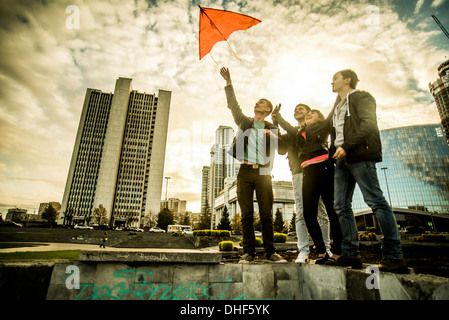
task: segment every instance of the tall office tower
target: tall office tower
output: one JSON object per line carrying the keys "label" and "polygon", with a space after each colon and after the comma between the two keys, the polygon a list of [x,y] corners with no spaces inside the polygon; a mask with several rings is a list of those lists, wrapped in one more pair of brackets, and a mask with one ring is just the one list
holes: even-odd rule
{"label": "tall office tower", "polygon": [[234,136],[234,130],[228,126],[219,126],[215,134],[215,142],[211,149],[211,153],[210,176],[211,180],[210,187],[211,188],[210,195],[213,200],[220,192],[224,187],[224,179],[228,177],[236,177],[238,170],[238,161],[227,153],[232,144]]}
{"label": "tall office tower", "polygon": [[234,131],[230,126],[221,126],[216,130],[215,137],[215,142],[211,149],[210,178],[209,189],[210,187],[209,195],[209,199],[208,203],[211,210],[211,223],[216,224],[216,219],[214,210],[215,206],[215,199],[224,188],[225,178],[232,178],[237,176],[240,163],[227,152],[231,148],[234,137]]}
{"label": "tall office tower", "polygon": [[438,66],[437,70],[438,70],[439,77],[433,84],[429,83],[430,92],[431,92],[434,98],[436,103],[447,142],[449,145],[449,60],[447,60]]}
{"label": "tall office tower", "polygon": [[201,213],[204,213],[206,209],[206,203],[210,210],[211,206],[210,205],[209,199],[210,189],[209,185],[210,183],[210,166],[203,166],[202,171],[202,181],[201,202]]}
{"label": "tall office tower", "polygon": [[116,82],[114,93],[104,93],[99,90],[87,89],[79,125],[58,221],[59,224],[72,225],[78,223],[93,224],[98,217],[93,216],[93,211],[101,205],[105,208],[110,226],[140,226],[140,218],[151,213],[159,213],[160,206],[168,123],[171,95],[170,91],[159,90],[158,95],[142,93],[132,90],[132,80],[127,78],[119,78]]}

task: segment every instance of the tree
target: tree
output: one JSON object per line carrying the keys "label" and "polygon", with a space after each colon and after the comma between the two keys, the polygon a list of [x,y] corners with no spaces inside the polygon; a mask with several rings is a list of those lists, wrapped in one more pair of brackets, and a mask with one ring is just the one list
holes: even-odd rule
{"label": "tree", "polygon": [[95,208],[92,215],[92,223],[95,224],[103,225],[107,225],[108,223],[107,211],[101,203],[99,206],[100,207]]}
{"label": "tree", "polygon": [[225,205],[223,212],[220,222],[217,228],[220,230],[232,230],[231,226],[231,222],[229,218],[229,214],[226,206]]}
{"label": "tree", "polygon": [[276,211],[274,223],[274,230],[277,232],[282,232],[284,228],[284,221],[282,215],[282,214],[279,208]]}
{"label": "tree", "polygon": [[46,208],[44,210],[42,214],[42,218],[48,221],[48,222],[51,226],[55,222],[57,217],[57,213],[53,206],[49,204],[48,204]]}
{"label": "tree", "polygon": [[203,211],[199,222],[197,226],[198,229],[210,229],[211,227],[211,216],[209,206],[207,199],[206,199],[204,211]]}
{"label": "tree", "polygon": [[181,224],[184,225],[190,225],[190,218],[187,212],[186,212],[184,216],[181,221]]}
{"label": "tree", "polygon": [[241,215],[239,213],[235,213],[231,221],[231,224],[232,230],[237,231],[242,231]]}
{"label": "tree", "polygon": [[158,216],[157,227],[167,231],[168,224],[169,225],[170,225],[174,223],[174,216],[172,212],[168,209],[164,207],[159,213]]}
{"label": "tree", "polygon": [[290,231],[295,232],[296,232],[296,214],[294,211],[290,224]]}

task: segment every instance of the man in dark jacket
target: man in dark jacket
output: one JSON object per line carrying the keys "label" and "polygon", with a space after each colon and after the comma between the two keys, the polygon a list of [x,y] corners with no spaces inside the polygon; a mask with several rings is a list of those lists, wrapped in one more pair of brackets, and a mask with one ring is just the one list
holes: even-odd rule
{"label": "man in dark jacket", "polygon": [[343,234],[342,251],[342,256],[336,261],[336,265],[362,269],[358,244],[358,233],[355,219],[352,209],[352,200],[355,184],[359,186],[366,203],[373,211],[379,223],[383,233],[382,247],[383,257],[382,263],[378,266],[380,271],[386,271],[402,273],[408,271],[405,265],[402,253],[400,237],[395,217],[390,206],[383,195],[377,176],[376,163],[382,161],[382,150],[380,136],[377,124],[376,107],[376,100],[367,92],[356,90],[358,78],[354,71],[346,69],[338,72],[333,77],[332,86],[333,92],[338,94],[334,107],[328,118],[332,126],[330,155],[336,160],[334,191],[334,207],[338,215]]}
{"label": "man in dark jacket", "polygon": [[250,262],[254,260],[256,252],[255,248],[254,217],[254,209],[253,196],[255,191],[258,204],[262,230],[263,243],[266,257],[269,260],[277,262],[283,260],[281,256],[275,253],[272,210],[273,202],[273,196],[271,172],[277,141],[278,128],[264,119],[272,112],[273,107],[270,101],[266,99],[260,99],[254,107],[254,118],[247,117],[243,113],[236,99],[229,70],[223,67],[219,72],[226,81],[225,90],[228,106],[231,110],[234,120],[238,127],[236,138],[230,151],[231,155],[241,162],[237,180],[237,198],[242,214],[243,254],[241,262]]}

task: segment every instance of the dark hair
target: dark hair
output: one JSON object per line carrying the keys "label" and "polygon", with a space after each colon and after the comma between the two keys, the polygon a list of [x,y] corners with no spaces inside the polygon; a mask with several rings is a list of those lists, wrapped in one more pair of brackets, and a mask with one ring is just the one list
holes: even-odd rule
{"label": "dark hair", "polygon": [[357,75],[353,70],[349,69],[345,69],[338,72],[341,73],[343,77],[343,79],[351,78],[351,80],[349,84],[350,87],[354,89],[356,88],[357,84],[359,81],[359,79]]}
{"label": "dark hair", "polygon": [[325,118],[321,111],[320,111],[316,109],[313,109],[309,111],[309,113],[313,113],[317,114],[320,120],[323,121],[325,120]]}
{"label": "dark hair", "polygon": [[272,110],[273,112],[273,107],[272,103],[267,99],[263,98],[261,99],[259,99],[265,101],[270,109],[270,112],[267,114],[271,114]]}
{"label": "dark hair", "polygon": [[308,105],[301,103],[297,104],[295,107],[295,111],[297,107],[301,106],[304,107],[309,113],[311,110],[311,109]]}

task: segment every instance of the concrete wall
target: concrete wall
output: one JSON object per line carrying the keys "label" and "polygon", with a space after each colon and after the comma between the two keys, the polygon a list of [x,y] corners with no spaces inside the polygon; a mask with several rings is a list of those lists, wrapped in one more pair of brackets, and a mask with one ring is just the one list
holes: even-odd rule
{"label": "concrete wall", "polygon": [[[187,263],[101,262],[78,261],[71,263],[55,263],[46,298],[50,300],[95,300],[99,299],[118,300],[228,300],[236,299],[329,300],[449,300],[449,279],[424,275],[400,275],[380,272],[377,283],[374,275],[363,270],[351,270],[336,267],[304,264],[284,263],[234,264]],[[77,282],[79,276],[79,289],[74,288],[68,289]],[[367,289],[367,284],[373,288]],[[73,268],[67,271],[67,267]]]}

